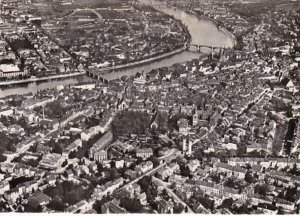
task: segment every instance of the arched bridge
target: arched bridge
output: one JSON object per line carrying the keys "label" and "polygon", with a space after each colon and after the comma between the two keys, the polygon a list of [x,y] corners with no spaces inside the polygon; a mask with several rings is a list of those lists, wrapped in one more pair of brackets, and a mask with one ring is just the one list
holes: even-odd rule
{"label": "arched bridge", "polygon": [[105,83],[109,83],[112,79],[107,76],[105,76],[105,74],[103,72],[95,70],[89,70],[91,71],[87,71],[87,75],[95,79],[100,80],[100,81]]}
{"label": "arched bridge", "polygon": [[208,48],[212,50],[213,51],[217,49],[219,50],[220,49],[225,49],[225,47],[210,46],[208,45],[194,44],[190,44],[190,46],[193,46],[197,48],[198,50],[199,52],[201,48],[201,47]]}
{"label": "arched bridge", "polygon": [[[150,5],[152,6],[163,7],[167,7],[168,3],[167,5],[167,2],[159,2],[151,0]],[[184,5],[188,3],[181,1],[183,0],[178,0],[180,1],[172,1],[172,5]]]}
{"label": "arched bridge", "polygon": [[152,2],[149,4],[153,7],[161,7],[159,8],[163,7],[167,7],[167,3],[165,2],[158,3],[154,2]]}

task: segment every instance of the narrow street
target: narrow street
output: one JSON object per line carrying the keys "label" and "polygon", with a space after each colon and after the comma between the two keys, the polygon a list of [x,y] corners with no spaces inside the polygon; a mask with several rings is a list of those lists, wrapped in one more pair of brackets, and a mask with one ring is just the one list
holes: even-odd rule
{"label": "narrow street", "polygon": [[75,113],[68,118],[64,121],[62,122],[60,127],[59,128],[59,124],[54,125],[52,130],[50,130],[50,131],[35,142],[28,144],[28,146],[25,151],[16,152],[12,157],[8,157],[5,162],[5,163],[9,163],[13,160],[18,157],[26,151],[32,146],[36,143],[41,142],[51,135],[56,132],[60,129],[64,128],[68,123],[69,122],[74,119],[80,115],[84,114],[87,110],[83,110]]}
{"label": "narrow street", "polygon": [[185,208],[187,205],[188,211],[187,213],[194,214],[196,213],[184,202],[169,188],[168,189],[167,183],[153,176],[152,175],[152,179],[154,183],[160,186],[163,186],[165,188],[169,195],[173,197],[175,202],[178,203],[182,204]]}
{"label": "narrow street", "polygon": [[155,168],[149,171],[135,179],[124,185],[120,188],[117,190],[121,190],[126,187],[135,183],[141,179],[145,176],[148,176],[153,174],[158,170],[164,166],[166,165],[166,163],[162,163],[164,164],[161,164]]}

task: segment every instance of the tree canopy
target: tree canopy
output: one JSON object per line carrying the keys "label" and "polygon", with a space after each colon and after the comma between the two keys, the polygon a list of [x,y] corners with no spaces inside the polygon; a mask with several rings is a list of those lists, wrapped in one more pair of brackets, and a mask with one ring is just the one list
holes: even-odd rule
{"label": "tree canopy", "polygon": [[122,113],[118,113],[112,123],[112,130],[114,134],[145,134],[150,123],[150,115],[144,112],[124,111],[120,112]]}

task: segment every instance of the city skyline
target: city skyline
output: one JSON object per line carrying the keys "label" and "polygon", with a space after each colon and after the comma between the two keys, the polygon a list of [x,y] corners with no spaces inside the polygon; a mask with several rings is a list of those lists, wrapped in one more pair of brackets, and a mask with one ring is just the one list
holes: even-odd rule
{"label": "city skyline", "polygon": [[299,1],[275,0],[271,1],[257,0],[240,1],[236,0],[155,0],[103,0],[0,0],[0,130],[0,211],[5,213],[20,212],[97,214],[104,213],[187,214],[297,214],[300,209],[300,167],[299,114],[300,8]]}

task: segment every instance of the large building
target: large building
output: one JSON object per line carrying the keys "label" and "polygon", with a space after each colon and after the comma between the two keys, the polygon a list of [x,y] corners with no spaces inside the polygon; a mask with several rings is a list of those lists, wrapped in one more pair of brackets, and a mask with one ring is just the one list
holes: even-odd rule
{"label": "large building", "polygon": [[138,157],[142,157],[140,158],[146,159],[152,156],[153,154],[153,150],[150,148],[146,148],[142,149],[137,149],[136,152],[136,156]]}
{"label": "large building", "polygon": [[49,154],[51,153],[44,155],[42,159],[39,163],[39,167],[41,168],[50,169],[54,169],[58,168],[63,161],[64,160],[62,156],[59,154],[53,153]]}
{"label": "large building", "polygon": [[100,162],[106,160],[107,160],[108,156],[107,155],[107,151],[103,150],[101,150],[97,152],[94,154],[94,160],[98,162]]}
{"label": "large building", "polygon": [[112,142],[113,140],[113,135],[111,131],[109,131],[95,143],[89,151],[89,158],[91,159],[95,159],[95,154],[99,152],[105,148],[105,146],[106,146]]}
{"label": "large building", "polygon": [[189,130],[189,123],[187,119],[183,118],[182,118],[176,123],[178,124],[179,132],[180,134],[187,135]]}
{"label": "large building", "polygon": [[117,200],[115,199],[106,203],[101,206],[101,213],[106,214],[112,213],[113,214],[125,214],[128,212],[123,208],[122,208],[118,205],[121,203]]}
{"label": "large building", "polygon": [[27,75],[27,72],[23,71],[20,71],[19,67],[17,65],[9,64],[0,64],[0,77],[8,77],[6,78],[21,76]]}

